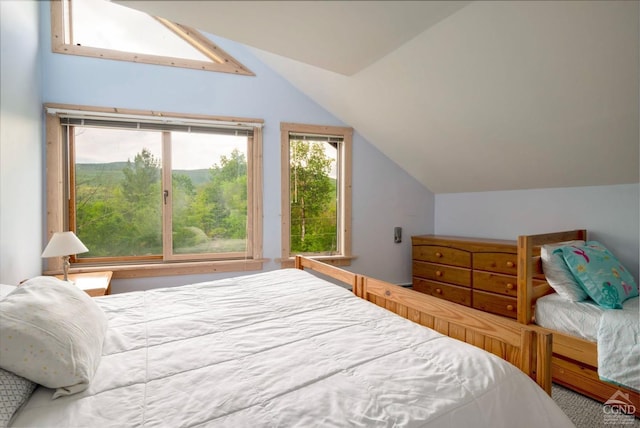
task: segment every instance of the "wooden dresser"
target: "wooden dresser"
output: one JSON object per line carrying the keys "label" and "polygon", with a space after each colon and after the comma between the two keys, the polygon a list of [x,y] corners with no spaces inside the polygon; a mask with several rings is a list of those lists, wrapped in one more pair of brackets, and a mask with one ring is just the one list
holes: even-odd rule
{"label": "wooden dresser", "polygon": [[517,312],[517,241],[498,240],[432,235],[412,236],[412,253],[413,289],[418,291],[481,310],[515,319]]}

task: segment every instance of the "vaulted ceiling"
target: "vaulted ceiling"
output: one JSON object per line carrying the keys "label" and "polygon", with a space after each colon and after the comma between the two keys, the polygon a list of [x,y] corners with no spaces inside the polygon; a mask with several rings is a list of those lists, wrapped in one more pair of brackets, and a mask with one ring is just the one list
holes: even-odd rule
{"label": "vaulted ceiling", "polygon": [[191,1],[117,1],[123,4],[248,45],[260,59],[382,151],[434,193],[585,186],[639,182],[640,16],[639,1]]}

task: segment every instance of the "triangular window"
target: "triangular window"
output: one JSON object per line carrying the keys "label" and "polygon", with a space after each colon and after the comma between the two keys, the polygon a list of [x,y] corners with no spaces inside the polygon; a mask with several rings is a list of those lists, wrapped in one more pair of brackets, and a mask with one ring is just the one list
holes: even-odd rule
{"label": "triangular window", "polygon": [[52,31],[52,46],[53,52],[154,64],[246,75],[254,75],[253,73],[195,29],[104,0],[52,0],[51,5]]}

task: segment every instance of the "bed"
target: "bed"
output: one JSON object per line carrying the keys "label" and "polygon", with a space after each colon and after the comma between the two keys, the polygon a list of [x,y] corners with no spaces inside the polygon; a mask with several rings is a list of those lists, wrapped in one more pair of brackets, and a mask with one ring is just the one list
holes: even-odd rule
{"label": "bed", "polygon": [[[86,317],[105,315],[106,323],[98,362],[92,361],[95,371],[71,386],[53,387],[38,386],[8,426],[124,427],[129,426],[211,427],[274,426],[450,427],[573,426],[547,393],[549,385],[550,335],[512,321],[493,316],[298,256],[295,269],[285,269],[177,287],[91,298],[67,285],[58,286],[88,307]],[[8,370],[5,324],[13,292],[0,302],[2,316],[0,366]],[[41,286],[31,300],[54,287]],[[82,332],[92,340],[99,334]],[[43,300],[59,299],[50,293]]]}
{"label": "bed", "polygon": [[[553,335],[552,377],[555,382],[604,403],[615,397],[633,403],[632,411],[640,418],[640,396],[637,384],[640,380],[640,367],[637,338],[638,334],[638,297],[625,300],[619,309],[603,309],[590,300],[573,302],[557,294],[545,277],[540,254],[543,247],[555,248],[562,243],[587,240],[587,230],[575,230],[543,234],[519,236],[518,241],[518,321]],[[617,350],[616,354],[626,358],[622,363],[629,369],[625,382],[603,381],[613,377],[604,372],[603,363],[619,344],[615,342],[625,338],[630,344],[628,350],[623,351]]]}

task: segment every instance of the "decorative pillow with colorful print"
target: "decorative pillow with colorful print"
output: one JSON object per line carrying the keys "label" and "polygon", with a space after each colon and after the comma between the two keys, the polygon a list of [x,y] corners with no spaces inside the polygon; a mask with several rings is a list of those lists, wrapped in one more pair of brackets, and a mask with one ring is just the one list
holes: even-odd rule
{"label": "decorative pillow with colorful print", "polygon": [[588,241],[582,246],[564,246],[555,251],[561,252],[569,268],[576,279],[590,297],[602,308],[621,309],[623,301],[639,295],[637,286],[632,276],[609,250],[597,241]]}

